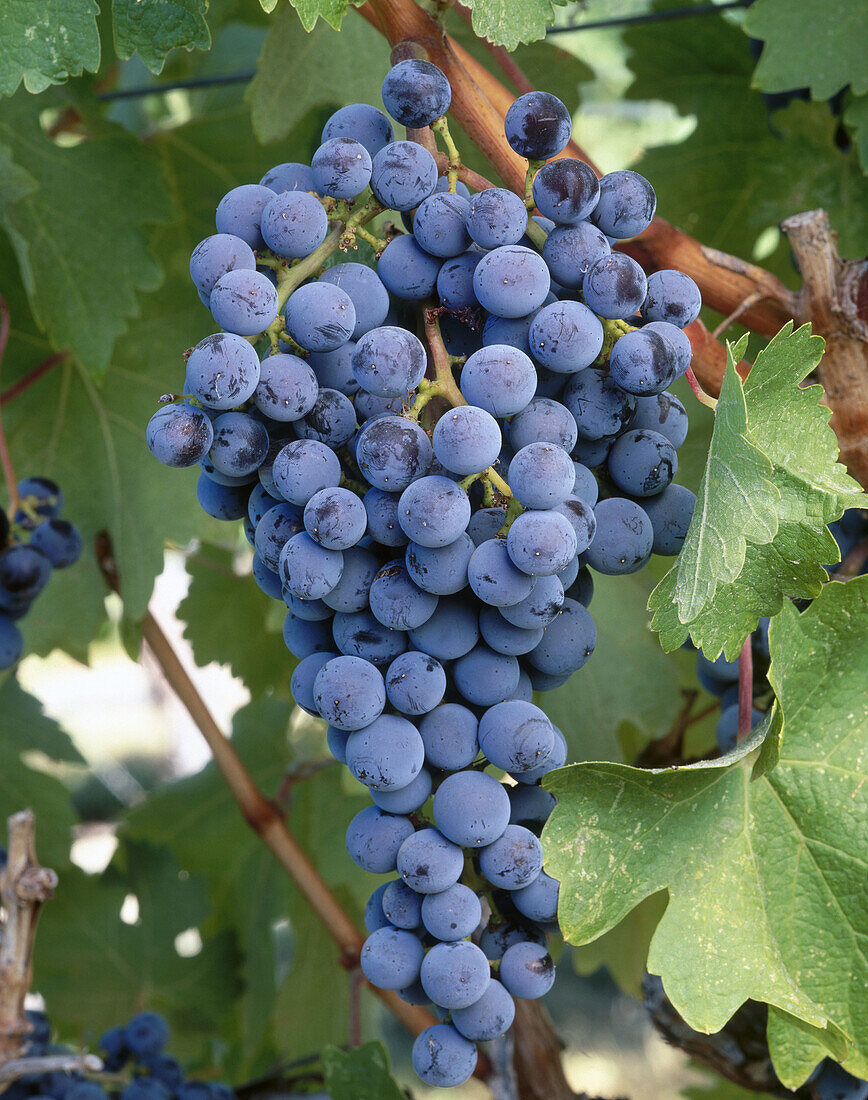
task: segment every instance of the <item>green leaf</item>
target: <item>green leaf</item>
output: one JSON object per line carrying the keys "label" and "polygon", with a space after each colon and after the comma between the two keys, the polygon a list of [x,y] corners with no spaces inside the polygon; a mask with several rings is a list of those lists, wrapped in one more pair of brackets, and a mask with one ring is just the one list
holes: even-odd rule
{"label": "green leaf", "polygon": [[571,955],[574,968],[580,975],[591,976],[601,967],[605,967],[616,984],[628,994],[642,1000],[642,982],[647,970],[648,949],[653,935],[666,907],[666,895],[662,892],[643,900],[614,927],[590,943],[573,948]]}
{"label": "green leaf", "polygon": [[[825,104],[796,102],[770,118],[761,94],[748,86],[754,63],[742,32],[723,19],[710,18],[644,25],[624,34],[636,80],[627,93],[631,99],[672,102],[682,116],[696,116],[696,130],[683,142],[649,150],[635,167],[652,181],[658,194],[660,214],[706,244],[749,259],[760,234],[792,214],[819,207],[826,209],[839,236],[842,255],[857,258],[868,252],[868,186],[853,152],[842,152],[835,143],[837,122]],[[785,242],[761,262],[791,283],[794,274]]]}
{"label": "green leaf", "polygon": [[208,8],[208,0],[151,0],[147,4],[137,0],[113,0],[112,9],[115,47],[118,57],[128,60],[136,51],[145,65],[154,73],[161,72],[167,54],[174,48],[208,50],[211,44],[211,35],[205,18]]}
{"label": "green leaf", "polygon": [[680,1095],[688,1100],[772,1100],[770,1094],[761,1094],[744,1088],[719,1076],[715,1075],[707,1089],[700,1086],[691,1086],[683,1089]]}
{"label": "green leaf", "polygon": [[776,719],[768,720],[756,735],[722,760],[660,771],[644,771],[618,764],[578,764],[554,773],[544,783],[559,799],[543,837],[547,871],[562,881],[559,920],[567,941],[586,944],[609,930],[644,898],[666,889],[670,902],[651,942],[648,968],[662,977],[668,997],[689,1024],[701,1032],[716,1032],[747,997],[776,1005],[774,1067],[788,1088],[798,1086],[812,1067],[796,1054],[808,1029],[813,1045],[841,1058],[849,1040],[847,1067],[862,1077],[868,1067],[868,1004],[855,992],[868,982],[864,906],[860,903],[868,825],[868,785],[863,756],[868,723],[864,692],[868,661],[868,577],[845,584],[829,583],[802,616],[789,603],[770,626],[771,678],[786,727],[778,764],[763,773],[762,737],[768,727],[776,738]]}
{"label": "green leaf", "polygon": [[314,28],[319,17],[336,30],[341,30],[342,21],[350,4],[356,7],[360,6],[365,0],[289,0],[295,10],[305,30],[309,32]]}
{"label": "green leaf", "polygon": [[404,1094],[390,1075],[386,1050],[381,1042],[368,1042],[354,1049],[342,1050],[334,1046],[324,1049],[322,1057],[325,1087],[331,1100],[404,1100]]}
{"label": "green leaf", "polygon": [[22,753],[37,752],[54,761],[77,764],[84,763],[84,759],[66,732],[52,719],[46,715],[39,700],[24,690],[14,675],[0,681],[0,736],[9,751],[13,746]]}
{"label": "green leaf", "polygon": [[846,124],[853,132],[854,141],[863,171],[868,173],[868,95],[856,98],[846,110],[843,117]]}
{"label": "green leaf", "polygon": [[8,204],[0,212],[0,222],[12,242],[34,316],[55,349],[69,349],[93,375],[102,375],[107,368],[116,338],[127,329],[127,320],[138,313],[137,291],[156,289],[162,273],[149,248],[146,225],[170,220],[172,210],[154,153],[119,128],[99,123],[95,137],[68,148],[54,143],[42,132],[39,119],[41,105],[23,94],[0,107],[0,141],[7,155],[22,169],[38,182],[38,188]]}
{"label": "green leaf", "polygon": [[555,6],[565,6],[568,0],[467,0],[466,6],[473,11],[472,25],[476,34],[511,51],[516,49],[520,43],[527,43],[544,37],[548,26],[555,21]]}
{"label": "green leaf", "polygon": [[[629,723],[641,732],[643,744],[663,735],[670,727],[681,704],[677,670],[673,661],[665,656],[650,629],[646,608],[649,580],[641,574],[616,578],[595,574],[592,612],[598,631],[597,646],[592,660],[564,686],[545,695],[542,704],[552,721],[561,728],[569,743],[569,760],[622,759],[623,755],[618,735],[623,723]],[[630,668],[630,676],[613,678],[611,669]]]}
{"label": "green leaf", "polygon": [[322,24],[307,34],[291,10],[285,7],[275,18],[264,43],[257,67],[257,72],[245,95],[251,107],[253,128],[260,141],[267,143],[284,138],[312,108],[335,107],[350,102],[381,103],[381,80],[389,65],[388,43],[361,18],[352,19],[339,35]]}
{"label": "green leaf", "polygon": [[40,93],[53,84],[62,84],[70,76],[78,76],[85,70],[96,72],[100,62],[100,44],[96,20],[99,10],[94,0],[10,0],[4,0],[0,14],[0,94],[12,96],[23,79],[27,92]]}
{"label": "green leaf", "polygon": [[782,92],[809,86],[813,99],[827,99],[849,83],[856,94],[868,93],[868,60],[864,46],[868,36],[868,10],[862,0],[827,0],[820,14],[812,0],[758,0],[745,15],[743,29],[749,36],[764,40],[764,47],[754,75],[754,86],[766,92]]}
{"label": "green leaf", "polygon": [[750,438],[744,392],[734,364],[741,358],[747,341],[746,337],[734,348],[728,346],[728,362],[716,411],[715,424],[703,478],[698,491],[694,517],[678,559],[675,595],[680,619],[686,623],[697,617],[713,597],[719,585],[731,583],[743,568],[747,543],[770,543],[777,529],[776,502],[779,494],[771,481],[772,464]]}
{"label": "green leaf", "polygon": [[287,650],[280,635],[267,629],[267,620],[275,602],[260,590],[250,574],[241,577],[234,569],[234,554],[206,544],[186,562],[192,583],[178,613],[185,626],[184,636],[191,642],[197,664],[202,667],[212,661],[227,664],[255,696],[271,688],[289,699],[289,683],[296,661]]}

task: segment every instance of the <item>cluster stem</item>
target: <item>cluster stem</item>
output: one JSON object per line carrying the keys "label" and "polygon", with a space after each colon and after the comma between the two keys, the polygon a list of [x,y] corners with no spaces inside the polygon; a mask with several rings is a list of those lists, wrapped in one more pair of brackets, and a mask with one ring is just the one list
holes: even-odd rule
{"label": "cluster stem", "polygon": [[447,176],[449,183],[449,191],[455,194],[458,179],[462,164],[460,153],[451,135],[446,117],[442,116],[431,123],[431,129],[440,136],[446,148],[448,158]]}

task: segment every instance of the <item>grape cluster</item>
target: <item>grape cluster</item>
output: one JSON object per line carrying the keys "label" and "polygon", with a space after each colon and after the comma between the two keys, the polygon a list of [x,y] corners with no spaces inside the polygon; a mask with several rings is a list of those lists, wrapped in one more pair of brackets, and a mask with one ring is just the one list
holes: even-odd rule
{"label": "grape cluster", "polygon": [[0,509],[0,634],[0,671],[12,667],[23,655],[24,641],[16,622],[26,615],[36,598],[48,583],[53,569],[60,569],[74,564],[82,552],[82,538],[77,528],[70,522],[59,517],[63,506],[63,494],[58,484],[46,478],[33,477],[22,480],[17,487],[19,503],[11,517]]}
{"label": "grape cluster", "polygon": [[[137,1015],[124,1026],[114,1027],[100,1037],[98,1047],[106,1071],[112,1075],[111,1088],[75,1072],[53,1072],[31,1075],[16,1080],[3,1095],[10,1100],[28,1100],[32,1097],[53,1100],[107,1100],[111,1097],[120,1100],[232,1100],[234,1092],[225,1084],[187,1079],[179,1063],[165,1053],[170,1029],[162,1016],[146,1011]],[[72,1052],[51,1042],[51,1026],[44,1013],[31,1011],[26,1013],[32,1028],[24,1057],[33,1057]],[[118,1077],[126,1070],[131,1071],[126,1084],[118,1084]]]}
{"label": "grape cluster", "polygon": [[[384,113],[356,103],[329,119],[311,166],[282,163],[256,184],[233,188],[218,205],[215,234],[197,246],[190,261],[193,281],[221,330],[199,343],[188,356],[185,396],[155,413],[146,433],[152,454],[171,467],[199,464],[198,502],[214,518],[243,521],[258,586],[287,606],[284,641],[297,659],[291,688],[297,705],[328,723],[328,748],[370,792],[373,802],[348,825],[350,858],[371,873],[394,875],[369,900],[361,965],[367,979],[415,1004],[433,1004],[442,1021],[417,1037],[412,1060],[421,1080],[440,1087],[460,1084],[475,1070],[478,1041],[492,1040],[510,1028],[516,998],[540,998],[555,980],[545,935],[557,929],[558,884],[543,871],[539,835],[555,801],[539,780],[567,760],[566,740],[533,698],[566,682],[594,653],[593,573],[632,574],[656,554],[677,554],[692,516],[694,495],[672,482],[687,429],[686,410],[667,388],[689,368],[691,352],[683,327],[695,320],[701,301],[693,280],[673,270],[650,275],[612,244],[647,228],[657,204],[651,184],[633,171],[597,177],[583,162],[559,158],[538,169],[533,183],[534,221],[521,198],[499,187],[472,194],[420,144],[397,139]],[[445,76],[432,65],[415,59],[397,64],[384,80],[383,101],[397,122],[441,131],[451,92]],[[530,92],[511,105],[504,129],[513,149],[536,163],[562,152],[570,136],[570,115],[555,96]],[[333,221],[342,221],[341,242],[351,243],[365,211],[401,213],[406,228],[380,243],[377,270],[354,262],[313,270]],[[254,338],[267,329],[263,356]]]}

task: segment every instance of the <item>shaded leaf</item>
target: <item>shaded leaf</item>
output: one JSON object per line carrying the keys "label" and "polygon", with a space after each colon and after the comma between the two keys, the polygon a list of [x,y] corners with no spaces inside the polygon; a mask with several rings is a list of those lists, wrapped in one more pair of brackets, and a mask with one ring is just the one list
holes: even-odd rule
{"label": "shaded leaf", "polygon": [[320,17],[335,30],[341,30],[342,21],[350,4],[359,7],[365,0],[290,0],[305,30],[312,31]]}
{"label": "shaded leaf", "polygon": [[100,64],[100,44],[96,20],[99,10],[95,0],[39,0],[38,4],[30,0],[4,0],[0,17],[0,94],[12,95],[23,81],[28,92],[40,93],[51,85],[64,83],[70,76],[79,76],[84,70],[95,72]]}
{"label": "shaded leaf", "polygon": [[328,1047],[323,1052],[322,1059],[326,1089],[331,1100],[404,1100],[404,1094],[390,1075],[385,1047],[379,1042],[369,1042],[350,1050],[341,1050],[335,1047]]}
{"label": "shaded leaf", "polygon": [[515,50],[520,43],[527,43],[544,37],[547,27],[553,23],[555,18],[555,6],[565,6],[568,0],[467,0],[466,6],[473,11],[473,29],[476,34],[510,50]]}
{"label": "shaded leaf", "polygon": [[208,50],[211,44],[211,35],[205,18],[208,8],[208,0],[152,0],[148,4],[137,0],[113,0],[113,26],[115,47],[118,57],[127,59],[137,52],[145,65],[155,74],[161,71],[167,54],[174,48]]}
{"label": "shaded leaf", "polygon": [[571,955],[575,970],[582,975],[592,975],[601,967],[605,967],[619,988],[637,999],[642,1000],[642,981],[647,971],[647,957],[651,939],[666,907],[667,899],[664,892],[644,899],[614,927],[592,942],[573,948]]}

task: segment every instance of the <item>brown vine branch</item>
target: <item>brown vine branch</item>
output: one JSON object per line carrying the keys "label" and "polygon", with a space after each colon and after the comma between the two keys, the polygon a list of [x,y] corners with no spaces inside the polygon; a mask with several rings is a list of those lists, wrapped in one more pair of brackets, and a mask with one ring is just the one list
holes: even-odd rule
{"label": "brown vine branch", "polygon": [[65,360],[69,353],[68,351],[61,351],[50,356],[28,373],[0,394],[0,406],[8,403],[25,391],[48,372]]}
{"label": "brown vine branch", "polygon": [[102,1059],[92,1054],[77,1055],[69,1054],[58,1054],[37,1057],[13,1059],[0,1066],[0,1093],[7,1086],[21,1077],[38,1076],[51,1073],[99,1073],[104,1069]]}
{"label": "brown vine branch", "polygon": [[39,866],[35,849],[35,817],[32,811],[24,810],[8,818],[8,845],[6,866],[0,874],[0,898],[5,916],[0,943],[0,1066],[21,1057],[31,1026],[25,1015],[24,1002],[32,981],[32,955],[37,922],[43,903],[52,897],[57,884],[56,872]]}

